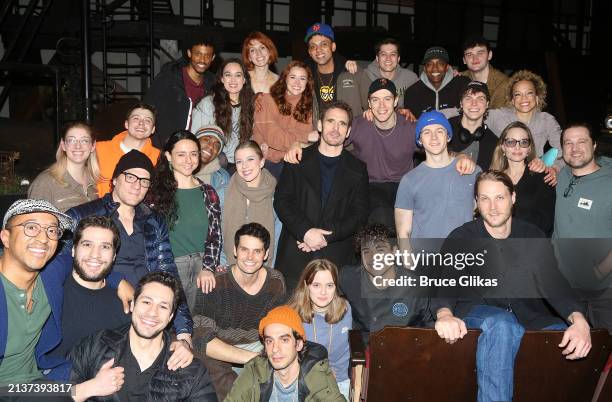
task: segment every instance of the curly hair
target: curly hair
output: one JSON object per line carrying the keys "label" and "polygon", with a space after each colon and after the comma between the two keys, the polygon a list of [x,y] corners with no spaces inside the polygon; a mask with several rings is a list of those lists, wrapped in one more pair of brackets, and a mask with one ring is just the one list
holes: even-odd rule
{"label": "curly hair", "polygon": [[536,92],[536,96],[538,100],[536,109],[541,110],[546,107],[547,87],[542,77],[528,70],[520,70],[512,74],[507,83],[506,92],[506,102],[508,106],[513,107],[512,103],[514,88],[517,83],[521,81],[528,81],[532,83]]}
{"label": "curly hair", "polygon": [[[295,60],[288,64],[282,72],[278,80],[271,86],[270,93],[276,104],[281,114],[287,116],[292,115],[295,120],[304,123],[308,123],[308,119],[312,117],[313,94],[314,83],[311,70],[306,64],[301,61]],[[292,111],[292,105],[286,100],[285,95],[287,91],[287,78],[291,69],[295,67],[305,69],[307,76],[307,80],[306,87],[294,109]]]}
{"label": "curly hair", "polygon": [[276,47],[273,42],[268,36],[263,33],[258,31],[254,31],[249,34],[243,41],[241,54],[242,56],[242,60],[248,71],[254,70],[255,66],[249,59],[249,48],[252,41],[256,40],[263,44],[267,49],[269,53],[268,65],[272,65],[277,62],[278,58],[278,52]]}
{"label": "curly hair", "polygon": [[395,240],[396,234],[392,229],[386,225],[378,223],[371,223],[361,228],[355,236],[353,242],[356,254],[360,254],[363,246],[369,243],[383,241],[390,243]]}
{"label": "curly hair", "polygon": [[239,142],[247,141],[251,136],[253,124],[254,106],[254,94],[251,86],[250,77],[243,63],[238,58],[232,58],[225,61],[217,73],[216,82],[212,88],[213,96],[212,100],[215,110],[214,115],[216,123],[223,131],[228,142],[232,134],[232,106],[229,94],[222,81],[224,71],[227,65],[233,63],[238,64],[242,71],[245,82],[243,87],[239,95],[240,116],[239,121]]}
{"label": "curly hair", "polygon": [[[148,192],[146,203],[159,214],[164,217],[168,227],[172,228],[176,222],[178,205],[175,196],[177,191],[178,185],[169,162],[165,155],[166,152],[171,153],[177,143],[184,139],[193,141],[197,146],[199,156],[201,149],[200,143],[194,134],[186,130],[180,130],[174,132],[168,139],[164,147],[159,156],[156,166],[156,174],[151,187]],[[194,170],[198,171],[199,166]],[[198,157],[198,163],[201,163]]]}

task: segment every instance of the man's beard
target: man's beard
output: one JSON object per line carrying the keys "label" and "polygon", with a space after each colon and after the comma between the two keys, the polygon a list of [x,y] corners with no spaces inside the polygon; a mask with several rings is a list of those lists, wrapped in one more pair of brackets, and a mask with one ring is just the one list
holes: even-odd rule
{"label": "man's beard", "polygon": [[591,158],[589,158],[583,162],[576,165],[570,163],[571,161],[571,158],[569,163],[568,161],[567,163],[572,169],[580,169],[586,166],[591,163],[594,159],[594,153],[592,153],[590,157]]}
{"label": "man's beard", "polygon": [[140,332],[138,328],[134,323],[133,320],[135,319],[133,315],[132,318],[132,323],[131,325],[135,332],[140,338],[147,339],[152,339],[156,338],[159,334],[163,332],[165,328],[162,327],[162,328],[150,335],[147,335]]}
{"label": "man's beard", "polygon": [[82,269],[78,261],[75,258],[73,261],[73,269],[81,279],[87,282],[97,282],[102,280],[106,278],[110,272],[112,268],[112,264],[110,262],[107,267],[103,270],[96,276],[88,276],[86,272]]}

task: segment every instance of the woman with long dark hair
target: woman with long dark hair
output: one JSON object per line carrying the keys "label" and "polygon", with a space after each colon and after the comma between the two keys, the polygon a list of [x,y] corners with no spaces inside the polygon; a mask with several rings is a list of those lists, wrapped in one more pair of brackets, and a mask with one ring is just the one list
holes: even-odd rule
{"label": "woman with long dark hair", "polygon": [[99,174],[99,168],[95,153],[95,139],[90,126],[83,122],[76,122],[67,124],[62,133],[62,137],[56,153],[56,162],[37,176],[28,189],[28,198],[44,199],[50,202],[63,212],[73,207],[98,198],[96,184]]}
{"label": "woman with long dark hair", "polygon": [[544,180],[545,174],[529,171],[528,164],[536,157],[536,153],[533,136],[528,126],[518,120],[506,126],[502,132],[495,149],[490,167],[494,170],[502,171],[510,177],[514,185],[515,191],[514,216],[534,224],[550,237],[552,233],[554,221],[556,196],[554,187],[547,185]]}
{"label": "woman with long dark hair", "polygon": [[253,138],[266,152],[266,168],[278,179],[280,175],[284,155],[294,143],[299,142],[305,143],[318,141],[319,135],[312,123],[317,121],[314,107],[317,103],[314,99],[314,85],[312,75],[309,68],[302,61],[291,61],[282,72],[278,81],[273,85],[269,94],[259,94],[256,101],[253,134]]}
{"label": "woman with long dark hair", "polygon": [[348,373],[350,355],[348,333],[352,326],[352,316],[351,307],[348,301],[340,295],[338,286],[339,276],[337,266],[327,259],[315,259],[306,265],[291,299],[289,305],[295,309],[302,319],[306,335],[306,340],[320,344],[327,349],[330,366],[334,373],[340,392],[348,399],[350,384]]}
{"label": "woman with long dark hair", "polygon": [[242,60],[246,67],[250,76],[254,93],[269,93],[271,87],[280,77],[269,69],[278,60],[278,52],[272,40],[266,35],[258,31],[254,31],[249,34],[243,42],[242,49]]}
{"label": "woman with long dark hair", "polygon": [[219,264],[222,241],[220,222],[221,213],[218,196],[212,186],[205,184],[194,176],[200,165],[200,143],[193,133],[185,130],[173,132],[166,143],[157,163],[154,182],[148,193],[148,202],[154,210],[164,217],[169,228],[169,236],[177,267],[189,308],[193,309],[198,288],[207,293],[213,289],[215,284],[214,272]]}
{"label": "woman with long dark hair", "polygon": [[220,127],[226,136],[226,140],[223,151],[228,162],[228,170],[231,174],[235,169],[234,162],[234,152],[239,143],[246,141],[251,138],[253,125],[254,97],[250,82],[250,76],[242,62],[237,59],[227,59],[217,73],[217,79],[212,91],[213,95],[207,96],[199,102],[193,113],[193,122],[191,127],[194,132],[204,125],[214,124]]}

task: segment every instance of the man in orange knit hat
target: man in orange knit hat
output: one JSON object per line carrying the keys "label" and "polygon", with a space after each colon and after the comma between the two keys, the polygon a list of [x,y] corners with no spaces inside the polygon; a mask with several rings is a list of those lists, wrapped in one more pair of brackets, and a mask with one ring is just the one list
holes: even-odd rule
{"label": "man in orange knit hat", "polygon": [[155,131],[156,110],[153,106],[139,102],[128,111],[124,125],[126,130],[116,135],[110,141],[98,141],[96,144],[96,155],[98,160],[100,171],[100,176],[97,184],[98,196],[100,199],[111,190],[112,175],[118,162],[123,155],[134,149],[144,153],[155,166],[161,151],[152,145],[151,137]]}
{"label": "man in orange knit hat", "polygon": [[300,318],[297,312],[289,306],[283,305],[271,310],[259,323],[259,333],[265,348],[265,356],[260,355],[248,362],[239,376],[225,402],[249,400],[254,401],[298,401],[302,402],[319,401],[346,401],[338,389],[335,378],[329,365],[325,348],[319,344],[305,341],[305,332]]}

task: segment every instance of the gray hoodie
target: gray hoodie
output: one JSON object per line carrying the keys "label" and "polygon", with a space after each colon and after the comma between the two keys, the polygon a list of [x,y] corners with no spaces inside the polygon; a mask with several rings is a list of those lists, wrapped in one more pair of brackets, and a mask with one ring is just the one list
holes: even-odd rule
{"label": "gray hoodie", "polygon": [[[368,91],[370,85],[375,79],[382,78],[378,64],[375,60],[370,63],[366,69],[360,70],[354,74],[347,72],[342,73],[338,79],[338,99],[348,103],[351,107],[355,115],[359,115],[364,111],[368,109]],[[404,93],[407,88],[419,80],[417,75],[410,70],[398,66],[394,77],[392,80],[397,88],[399,99],[398,105],[401,107],[404,102]]]}

